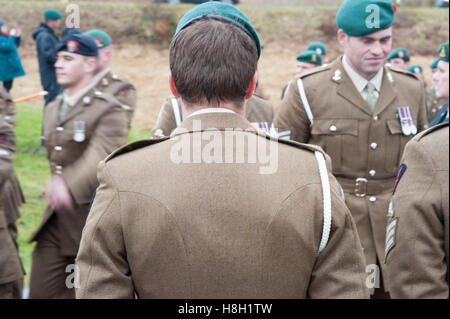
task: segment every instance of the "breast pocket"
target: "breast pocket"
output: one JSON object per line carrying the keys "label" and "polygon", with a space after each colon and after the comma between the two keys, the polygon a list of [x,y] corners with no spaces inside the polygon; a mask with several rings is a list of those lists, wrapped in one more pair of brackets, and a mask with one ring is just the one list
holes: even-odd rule
{"label": "breast pocket", "polygon": [[386,171],[391,173],[395,175],[397,171],[405,145],[414,135],[405,136],[402,131],[401,125],[399,119],[390,119],[386,121],[387,126],[387,130],[386,143],[387,146],[385,154],[385,167]]}
{"label": "breast pocket", "polygon": [[357,149],[357,145],[359,122],[357,119],[324,119],[322,120],[315,120],[311,132],[312,137],[311,142],[312,144],[316,144],[321,146],[327,154],[331,156],[332,162],[333,172],[336,173],[340,172],[346,168],[344,157],[348,156]]}

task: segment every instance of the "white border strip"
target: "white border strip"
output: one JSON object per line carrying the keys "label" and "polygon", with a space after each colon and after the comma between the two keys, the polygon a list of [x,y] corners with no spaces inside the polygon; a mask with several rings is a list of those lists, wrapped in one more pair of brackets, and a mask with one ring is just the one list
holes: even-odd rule
{"label": "white border strip", "polygon": [[181,119],[180,110],[178,102],[176,98],[172,98],[171,101],[172,107],[174,114],[176,122],[176,126],[179,127],[181,123]]}
{"label": "white border strip", "polygon": [[316,159],[318,163],[319,170],[322,186],[323,199],[324,215],[323,227],[322,236],[318,251],[316,256],[319,256],[326,246],[328,242],[331,229],[332,212],[331,207],[331,196],[330,185],[328,175],[328,171],[326,165],[325,159],[322,153],[316,150],[315,153]]}
{"label": "white border strip", "polygon": [[311,124],[312,125],[314,121],[314,118],[312,113],[311,108],[307,99],[303,84],[303,83],[300,77],[297,81],[297,85],[298,85],[300,96],[304,107],[308,117]]}

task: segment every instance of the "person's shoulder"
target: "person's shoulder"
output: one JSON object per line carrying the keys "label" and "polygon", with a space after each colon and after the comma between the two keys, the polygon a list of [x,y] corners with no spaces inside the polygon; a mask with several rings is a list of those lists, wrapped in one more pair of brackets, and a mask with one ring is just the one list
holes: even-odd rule
{"label": "person's shoulder", "polygon": [[109,72],[106,74],[106,78],[108,78],[108,80],[114,83],[115,82],[117,82],[124,85],[130,86],[134,88],[134,87],[127,77],[120,75],[119,75],[115,73]]}
{"label": "person's shoulder", "polygon": [[332,73],[332,68],[330,64],[326,64],[324,65],[307,70],[300,75],[296,76],[296,79],[301,78],[302,80],[307,79],[311,79],[320,78],[328,76],[331,71]]}
{"label": "person's shoulder", "polygon": [[171,138],[168,135],[163,137],[159,137],[150,139],[139,140],[128,144],[121,147],[117,149],[113,152],[105,159],[105,164],[113,161],[117,161],[119,158],[124,159],[124,157],[128,157],[133,155],[137,152],[146,148],[154,146]]}
{"label": "person's shoulder", "polygon": [[398,82],[402,84],[406,84],[417,85],[423,86],[421,80],[416,77],[413,73],[407,71],[392,67],[389,63],[384,67],[386,67],[387,75],[390,81],[393,82],[397,81]]}
{"label": "person's shoulder", "polygon": [[425,144],[435,144],[437,141],[442,140],[447,140],[447,142],[449,138],[448,133],[449,135],[449,122],[445,122],[434,126],[416,135],[413,139],[414,141],[419,142]]}

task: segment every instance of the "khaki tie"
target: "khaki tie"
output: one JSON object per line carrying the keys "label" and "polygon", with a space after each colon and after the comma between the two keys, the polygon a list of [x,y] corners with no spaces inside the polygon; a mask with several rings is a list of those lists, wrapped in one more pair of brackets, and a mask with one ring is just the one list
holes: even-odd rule
{"label": "khaki tie", "polygon": [[60,107],[59,114],[59,121],[61,121],[67,114],[70,108],[70,104],[68,102],[64,97]]}
{"label": "khaki tie", "polygon": [[366,86],[367,96],[366,100],[372,112],[374,111],[377,102],[377,98],[378,99],[376,90],[375,85],[370,82],[368,82]]}

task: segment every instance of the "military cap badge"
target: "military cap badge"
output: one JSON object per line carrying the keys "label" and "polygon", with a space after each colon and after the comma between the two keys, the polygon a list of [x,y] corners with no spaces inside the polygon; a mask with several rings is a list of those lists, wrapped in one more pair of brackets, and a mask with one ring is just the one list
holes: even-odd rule
{"label": "military cap badge", "polygon": [[316,62],[317,61],[317,57],[314,53],[311,58],[312,60],[312,62]]}
{"label": "military cap badge", "polygon": [[98,48],[102,48],[103,46],[102,40],[100,38],[96,37],[97,38],[94,38],[96,43],[98,47]]}
{"label": "military cap badge", "polygon": [[69,52],[74,52],[78,51],[79,46],[79,42],[74,40],[68,40],[66,46],[67,44],[67,48]]}
{"label": "military cap badge", "polygon": [[316,48],[316,52],[319,54],[322,54],[322,49],[320,48]]}
{"label": "military cap badge", "polygon": [[398,53],[398,57],[403,59],[404,57],[404,55],[403,51],[399,51]]}
{"label": "military cap badge", "polygon": [[446,56],[445,46],[442,46],[440,53],[440,57],[441,57],[445,58]]}

